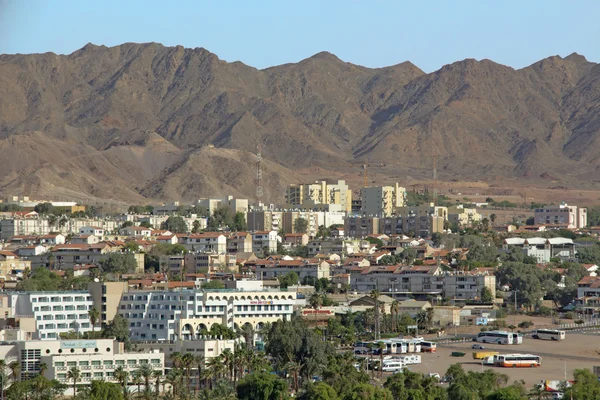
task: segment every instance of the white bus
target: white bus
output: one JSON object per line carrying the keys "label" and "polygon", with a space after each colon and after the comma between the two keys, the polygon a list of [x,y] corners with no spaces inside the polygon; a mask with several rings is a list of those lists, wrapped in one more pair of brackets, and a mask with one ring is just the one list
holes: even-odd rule
{"label": "white bus", "polygon": [[428,342],[425,341],[421,342],[421,351],[424,352],[435,353],[436,351],[436,346],[437,346],[435,342]]}
{"label": "white bus", "polygon": [[522,334],[517,333],[513,333],[513,344],[522,344],[523,342],[523,338]]}
{"label": "white bus", "polygon": [[549,340],[556,340],[556,341],[565,339],[565,331],[560,330],[542,329],[538,329],[533,332],[532,333],[532,338],[536,339]]}
{"label": "white bus", "polygon": [[519,368],[533,368],[541,366],[541,357],[539,356],[528,354],[503,354],[494,356],[494,364],[500,367]]}
{"label": "white bus", "polygon": [[396,360],[385,360],[383,364],[382,371],[385,372],[395,372],[400,371],[404,368],[404,364],[402,361]]}
{"label": "white bus", "polygon": [[488,331],[486,332],[481,332],[472,340],[484,343],[509,344],[513,344],[514,334],[509,332],[503,331]]}

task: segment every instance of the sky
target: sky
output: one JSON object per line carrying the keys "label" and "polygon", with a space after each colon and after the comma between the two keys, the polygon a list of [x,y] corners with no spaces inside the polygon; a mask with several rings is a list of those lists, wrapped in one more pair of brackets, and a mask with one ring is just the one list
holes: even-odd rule
{"label": "sky", "polygon": [[575,51],[593,62],[600,62],[600,1],[532,0],[447,0],[443,1],[359,0],[210,0],[0,0],[0,54],[53,52],[61,54],[71,53],[89,42],[99,45],[113,46],[126,42],[158,42],[168,46],[204,47],[226,61],[240,61],[258,68],[299,61],[321,51],[329,51],[345,61],[370,67],[380,67],[411,61],[426,72],[434,71],[446,64],[467,58],[488,59],[519,69],[551,55],[567,56]]}

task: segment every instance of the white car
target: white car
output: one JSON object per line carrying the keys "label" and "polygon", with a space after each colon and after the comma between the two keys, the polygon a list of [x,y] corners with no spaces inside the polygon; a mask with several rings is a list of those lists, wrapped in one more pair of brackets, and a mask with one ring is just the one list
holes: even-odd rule
{"label": "white car", "polygon": [[415,336],[417,337],[413,337],[412,340],[420,341],[421,342],[426,340],[424,338],[420,336]]}
{"label": "white car", "polygon": [[440,374],[436,373],[429,373],[428,376],[434,378],[436,378],[439,382],[441,379]]}
{"label": "white car", "polygon": [[473,344],[472,347],[472,349],[477,349],[482,350],[486,348],[483,345],[479,344]]}

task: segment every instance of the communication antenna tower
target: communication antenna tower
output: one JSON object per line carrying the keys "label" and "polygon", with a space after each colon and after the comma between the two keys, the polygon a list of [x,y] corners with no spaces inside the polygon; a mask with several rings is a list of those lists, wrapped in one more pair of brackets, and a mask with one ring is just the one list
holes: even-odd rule
{"label": "communication antenna tower", "polygon": [[262,203],[263,194],[264,194],[262,183],[262,162],[261,145],[257,143],[256,150],[257,161],[256,164],[256,195],[258,203]]}

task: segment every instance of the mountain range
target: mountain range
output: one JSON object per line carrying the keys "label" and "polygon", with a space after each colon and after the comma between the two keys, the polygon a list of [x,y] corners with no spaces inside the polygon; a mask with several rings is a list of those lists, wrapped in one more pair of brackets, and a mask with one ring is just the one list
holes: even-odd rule
{"label": "mountain range", "polygon": [[287,183],[331,177],[360,176],[356,169],[361,163],[382,165],[377,172],[380,182],[430,177],[434,155],[441,180],[478,180],[513,179],[530,184],[551,181],[585,186],[600,183],[600,66],[577,54],[550,57],[518,70],[486,60],[466,59],[427,74],[409,62],[383,68],[368,68],[345,62],[325,51],[302,61],[259,70],[239,62],[227,63],[203,48],[166,47],[156,43],[140,44],[128,43],[114,47],[87,45],[71,54],[0,55],[0,193],[6,195],[24,194],[39,198],[134,202],[157,200],[193,200],[204,196],[231,195],[255,199],[257,146],[261,147],[265,200],[281,202]]}

